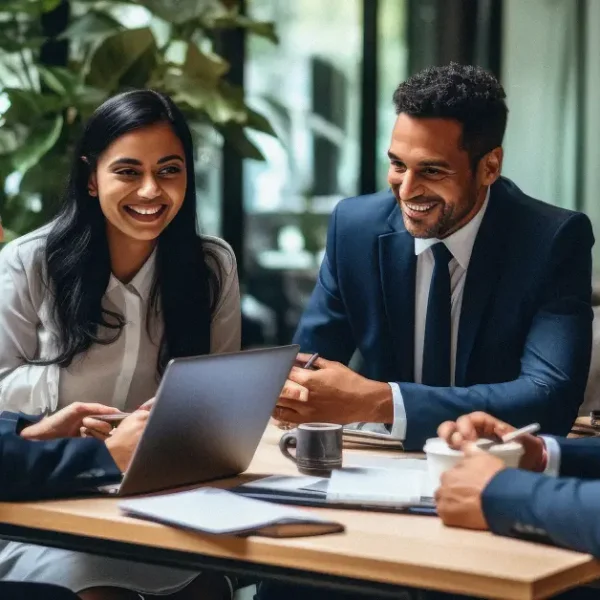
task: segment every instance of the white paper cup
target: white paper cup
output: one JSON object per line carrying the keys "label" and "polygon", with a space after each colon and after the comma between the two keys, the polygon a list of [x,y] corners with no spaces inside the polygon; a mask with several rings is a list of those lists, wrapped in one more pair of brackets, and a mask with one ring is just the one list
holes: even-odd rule
{"label": "white paper cup", "polygon": [[[427,440],[424,449],[426,455],[428,474],[431,487],[434,491],[439,487],[441,475],[446,471],[455,466],[464,456],[462,451],[455,450],[449,447],[447,443],[441,438],[432,438]],[[487,451],[497,457],[503,460],[507,468],[517,468],[524,451],[522,445],[515,441],[510,443],[495,445]]]}

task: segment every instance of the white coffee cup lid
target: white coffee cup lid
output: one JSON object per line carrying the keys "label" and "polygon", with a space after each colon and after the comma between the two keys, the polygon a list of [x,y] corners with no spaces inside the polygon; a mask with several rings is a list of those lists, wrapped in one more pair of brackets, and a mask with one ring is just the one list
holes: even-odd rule
{"label": "white coffee cup lid", "polygon": [[[464,452],[450,448],[444,439],[440,438],[431,438],[426,441],[424,448],[424,452],[428,454],[434,454],[446,456],[462,456]],[[515,452],[523,453],[523,447],[519,442],[515,441],[503,444],[499,444],[489,449],[490,454],[498,455],[511,454]]]}

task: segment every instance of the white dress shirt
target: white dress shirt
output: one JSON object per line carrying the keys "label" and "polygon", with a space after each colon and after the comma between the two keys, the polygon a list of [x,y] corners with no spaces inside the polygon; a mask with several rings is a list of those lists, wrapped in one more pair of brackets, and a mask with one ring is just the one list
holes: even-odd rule
{"label": "white dress shirt", "polygon": [[[488,188],[485,200],[479,212],[463,227],[441,241],[435,238],[414,238],[414,250],[417,257],[415,287],[415,325],[414,348],[414,381],[420,384],[422,380],[422,372],[425,329],[429,291],[435,262],[431,248],[435,243],[444,243],[453,256],[448,265],[451,279],[451,384],[454,384],[458,333],[464,286],[474,243],[488,205],[490,192]],[[404,402],[400,388],[396,382],[390,382],[394,404],[394,422],[392,426],[391,435],[402,440],[406,438],[407,423]]]}
{"label": "white dress shirt", "polygon": [[[70,367],[29,365],[24,357],[51,358],[58,353],[58,331],[51,313],[53,307],[40,275],[44,245],[48,229],[46,227],[11,242],[3,248],[0,257],[0,409],[35,414],[52,412],[76,401],[100,403],[128,411],[136,408],[155,394],[158,385],[157,360],[164,326],[160,316],[146,320],[155,266],[155,251],[132,280],[126,285],[111,275],[102,303],[105,308],[123,315],[126,323],[119,336],[112,344],[94,344],[88,351],[75,357]],[[218,238],[205,237],[209,267],[221,275],[220,294],[211,322],[211,353],[239,351],[241,342],[241,317],[239,288],[235,258],[232,249]],[[116,331],[99,327],[99,335],[111,338]]]}

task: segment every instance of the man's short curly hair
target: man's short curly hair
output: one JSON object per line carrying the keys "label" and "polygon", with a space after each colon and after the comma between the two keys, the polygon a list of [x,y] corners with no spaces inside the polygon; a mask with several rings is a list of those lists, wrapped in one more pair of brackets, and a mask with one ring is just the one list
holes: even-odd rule
{"label": "man's short curly hair", "polygon": [[508,111],[505,100],[506,96],[505,91],[495,76],[480,67],[452,63],[446,66],[428,68],[412,76],[398,86],[393,95],[393,100],[397,114],[404,113],[415,118],[440,118],[457,120],[464,127],[460,146],[469,153],[472,165],[475,166],[484,155],[502,144],[507,122]]}

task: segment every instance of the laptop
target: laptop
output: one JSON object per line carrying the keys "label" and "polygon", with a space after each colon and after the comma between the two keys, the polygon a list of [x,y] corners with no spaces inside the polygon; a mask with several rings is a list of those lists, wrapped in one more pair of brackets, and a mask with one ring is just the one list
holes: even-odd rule
{"label": "laptop", "polygon": [[281,391],[299,350],[297,344],[279,347],[225,354],[173,359],[169,362],[156,395],[156,399],[143,434],[121,483],[98,487],[100,492],[122,496],[151,492],[193,484],[236,475],[246,470],[250,463],[275,407]]}

